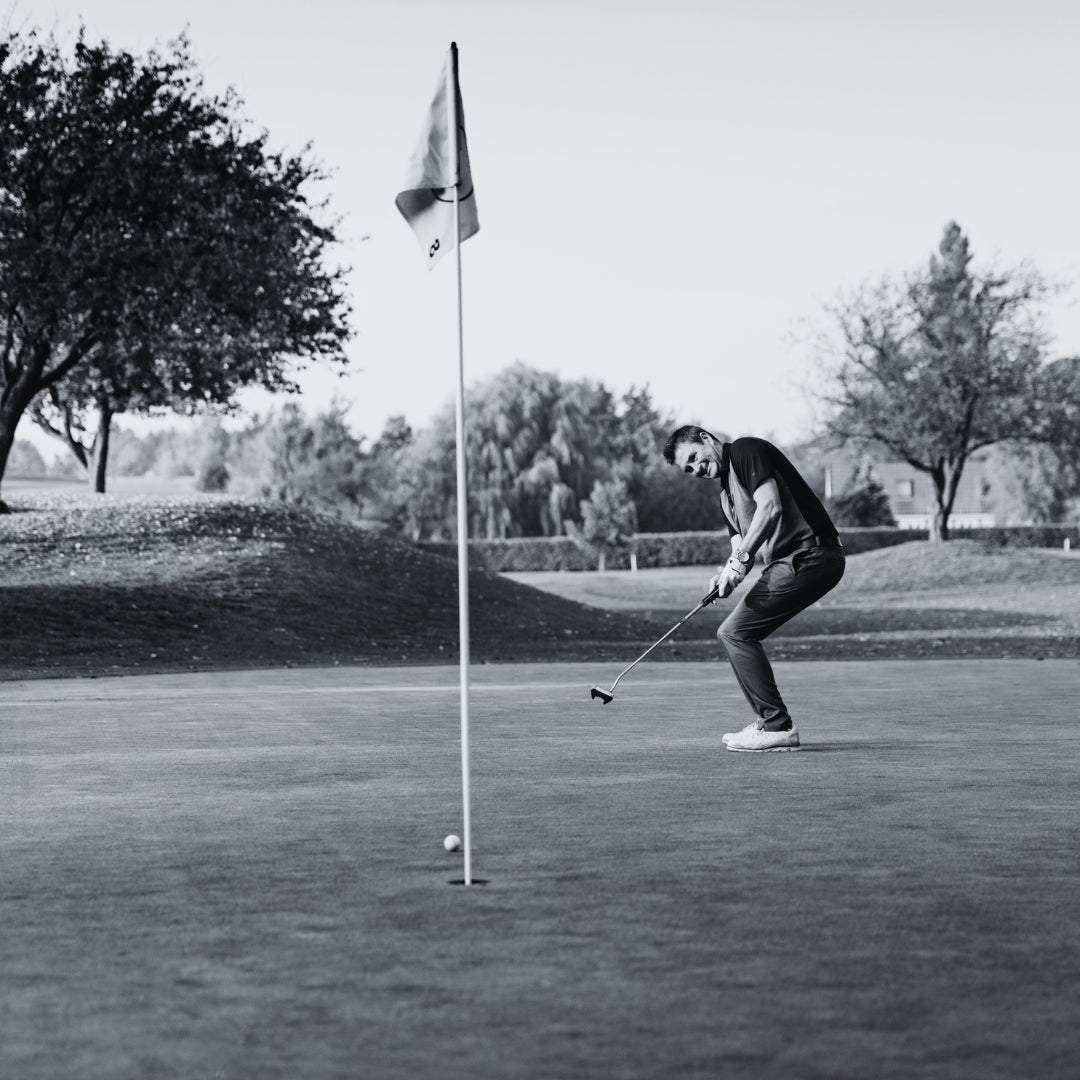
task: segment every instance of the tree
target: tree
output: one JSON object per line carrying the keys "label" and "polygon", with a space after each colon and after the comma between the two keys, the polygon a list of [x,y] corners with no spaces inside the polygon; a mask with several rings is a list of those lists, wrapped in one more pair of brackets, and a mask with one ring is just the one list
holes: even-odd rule
{"label": "tree", "polygon": [[1075,451],[1044,445],[1002,443],[991,452],[990,467],[993,482],[995,520],[1000,524],[1061,522],[1069,519],[1080,496],[1080,462]]}
{"label": "tree", "polygon": [[414,540],[428,539],[450,540],[456,537],[456,515],[455,422],[454,411],[452,407],[437,414],[429,427],[421,432],[402,452],[393,485],[393,499],[407,535]]}
{"label": "tree", "polygon": [[197,490],[204,492],[223,492],[227,490],[231,476],[228,466],[228,456],[230,444],[230,437],[217,416],[209,419],[191,436],[196,445],[195,485]]}
{"label": "tree", "polygon": [[42,455],[34,444],[26,440],[15,440],[9,458],[9,466],[14,474],[26,476],[43,476],[47,474],[47,465]]}
{"label": "tree", "polygon": [[605,569],[607,559],[620,551],[625,550],[637,529],[637,518],[636,511],[625,482],[618,481],[599,481],[594,485],[590,497],[582,506],[582,516],[581,537],[599,553],[601,571]]}
{"label": "tree", "polygon": [[267,134],[248,135],[234,94],[207,98],[184,39],[140,59],[79,38],[69,61],[54,39],[30,35],[10,34],[0,45],[0,478],[18,420],[37,398],[34,417],[82,456],[99,491],[102,487],[111,416],[128,410],[227,408],[239,388],[256,382],[272,390],[295,390],[289,366],[298,357],[344,363],[348,308],[342,293],[343,269],[326,270],[323,259],[335,239],[332,228],[316,221],[326,207],[308,202],[307,187],[325,175],[303,155],[290,157],[269,151]]}
{"label": "tree", "polygon": [[867,527],[880,526],[895,527],[897,523],[892,514],[888,495],[873,473],[873,466],[868,460],[856,467],[846,489],[829,501],[828,509],[835,524],[839,526]]}
{"label": "tree", "polygon": [[[466,391],[466,415],[470,537],[489,538],[570,534],[580,525],[583,505],[599,479],[624,482],[642,528],[652,531],[721,528],[723,519],[718,494],[670,469],[663,461],[660,448],[675,422],[656,413],[647,389],[633,388],[619,400],[602,384],[586,380],[568,382],[517,363]],[[367,458],[369,502],[379,520],[414,538],[453,538],[456,532],[455,427],[453,406],[446,406],[427,429],[414,434],[402,418],[393,418]]]}
{"label": "tree", "polygon": [[967,240],[955,222],[946,227],[937,255],[931,258],[928,270],[901,283],[886,281],[876,287],[865,287],[828,310],[834,327],[816,343],[827,372],[819,394],[832,411],[826,423],[828,433],[844,442],[879,443],[912,466],[931,475],[937,497],[930,538],[947,540],[949,518],[964,467],[975,451],[1006,440],[1047,442],[1062,436],[1062,402],[1054,400],[1043,366],[1047,335],[1040,320],[1039,305],[1049,289],[1038,273],[1024,266],[1002,273],[972,273]]}
{"label": "tree", "polygon": [[362,507],[364,478],[362,442],[352,434],[345,419],[347,407],[336,402],[309,421],[297,404],[290,402],[276,415],[254,425],[230,442],[230,453],[225,462],[229,475],[229,490],[308,507],[339,515],[358,516]]}
{"label": "tree", "polygon": [[614,404],[610,393],[601,385],[586,380],[564,383],[557,376],[515,363],[469,393],[467,435],[471,535],[489,538],[565,534],[565,521],[578,519],[578,507],[602,472],[609,452],[605,444],[614,425]]}

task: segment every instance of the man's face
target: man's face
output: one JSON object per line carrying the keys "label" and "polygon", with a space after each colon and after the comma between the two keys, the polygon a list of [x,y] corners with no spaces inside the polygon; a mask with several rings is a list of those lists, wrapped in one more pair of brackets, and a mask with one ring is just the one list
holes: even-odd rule
{"label": "man's face", "polygon": [[685,472],[700,478],[709,479],[717,479],[720,475],[722,446],[706,434],[702,442],[682,441],[676,447],[674,455],[676,465]]}

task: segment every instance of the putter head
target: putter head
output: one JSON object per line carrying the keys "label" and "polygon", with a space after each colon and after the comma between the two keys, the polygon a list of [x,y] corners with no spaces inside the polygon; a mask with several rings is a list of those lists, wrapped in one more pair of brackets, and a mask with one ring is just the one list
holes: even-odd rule
{"label": "putter head", "polygon": [[599,698],[603,704],[606,704],[613,700],[613,694],[600,688],[600,687],[595,686],[591,688],[591,698]]}

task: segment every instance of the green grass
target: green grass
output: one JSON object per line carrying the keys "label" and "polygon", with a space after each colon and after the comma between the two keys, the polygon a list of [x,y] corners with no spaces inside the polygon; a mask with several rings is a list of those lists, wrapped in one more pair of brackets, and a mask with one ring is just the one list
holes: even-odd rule
{"label": "green grass", "polygon": [[[1077,562],[1056,552],[990,553],[969,545],[908,545],[852,558],[844,584],[769,644],[806,748],[796,755],[727,754],[718,737],[747,721],[746,706],[711,637],[723,607],[702,613],[657,659],[710,660],[637,666],[606,707],[587,696],[700,599],[710,568],[549,576],[532,584],[479,573],[470,584],[475,659],[540,663],[478,663],[471,669],[474,874],[488,883],[461,889],[462,858],[443,852],[442,836],[462,831],[458,721],[456,569],[452,563],[296,510],[218,500],[78,497],[35,502],[0,520],[0,663],[5,684],[0,769],[0,1076],[21,1080],[191,1080],[343,1080],[688,1078],[978,1080],[1073,1076],[1078,1052],[1080,917],[1075,899],[1080,822],[1074,791],[1080,748],[1076,708]],[[157,672],[142,679],[46,679],[51,675]],[[785,663],[823,655],[867,662]]]}
{"label": "green grass", "polygon": [[798,711],[806,748],[799,754],[752,756],[725,753],[718,735],[745,718],[738,691],[723,664],[663,664],[635,671],[608,707],[586,696],[606,665],[496,665],[477,670],[472,693],[474,874],[488,884],[455,888],[462,858],[443,852],[442,836],[461,830],[455,670],[451,668],[334,669],[26,683],[6,689],[0,813],[0,1074],[21,1080],[227,1077],[231,1080],[518,1078],[528,1080],[629,1077],[995,1080],[1072,1076],[1078,1044],[1080,910],[1074,901],[1080,826],[1073,785],[1080,761],[1075,661],[970,661],[783,664],[779,674]]}

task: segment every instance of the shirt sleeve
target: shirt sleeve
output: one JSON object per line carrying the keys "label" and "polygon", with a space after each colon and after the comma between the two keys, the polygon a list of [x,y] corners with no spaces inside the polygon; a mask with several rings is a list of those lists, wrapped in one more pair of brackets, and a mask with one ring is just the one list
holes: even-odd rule
{"label": "shirt sleeve", "polygon": [[762,440],[748,437],[734,441],[730,453],[730,465],[743,487],[751,496],[762,483],[771,478],[776,479],[777,474],[769,445]]}

